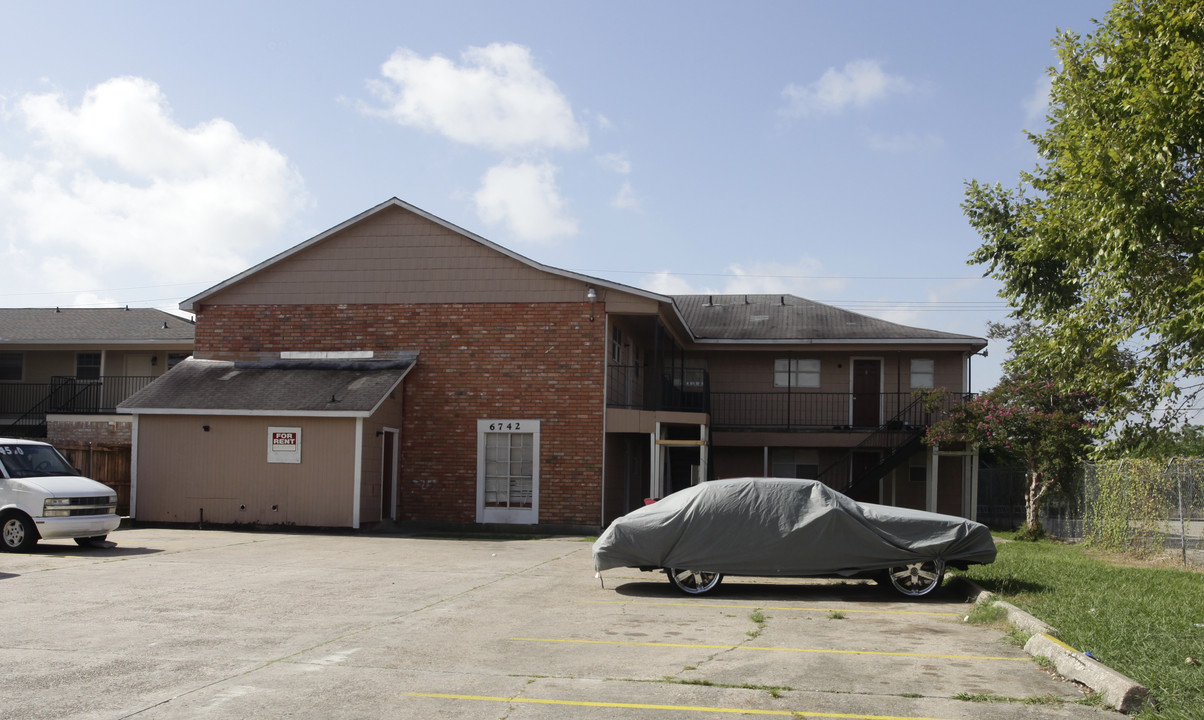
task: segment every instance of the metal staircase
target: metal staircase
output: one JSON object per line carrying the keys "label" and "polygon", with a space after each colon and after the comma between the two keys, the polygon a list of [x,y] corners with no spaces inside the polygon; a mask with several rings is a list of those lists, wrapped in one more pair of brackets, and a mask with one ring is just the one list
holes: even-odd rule
{"label": "metal staircase", "polygon": [[[923,436],[929,421],[927,412],[921,399],[917,398],[892,418],[880,426],[860,443],[851,449],[840,459],[826,467],[818,474],[817,479],[851,497],[864,488],[886,476],[889,472],[906,462],[910,456],[922,447]],[[872,462],[863,465],[864,459],[875,458]]]}

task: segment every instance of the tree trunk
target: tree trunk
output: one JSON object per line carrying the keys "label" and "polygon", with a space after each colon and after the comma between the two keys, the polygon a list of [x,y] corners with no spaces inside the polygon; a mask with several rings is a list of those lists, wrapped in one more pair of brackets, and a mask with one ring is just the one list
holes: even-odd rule
{"label": "tree trunk", "polygon": [[1030,534],[1043,535],[1040,518],[1041,503],[1044,495],[1048,489],[1048,484],[1043,482],[1039,473],[1029,471],[1026,475],[1027,484],[1026,495],[1026,516],[1025,529]]}

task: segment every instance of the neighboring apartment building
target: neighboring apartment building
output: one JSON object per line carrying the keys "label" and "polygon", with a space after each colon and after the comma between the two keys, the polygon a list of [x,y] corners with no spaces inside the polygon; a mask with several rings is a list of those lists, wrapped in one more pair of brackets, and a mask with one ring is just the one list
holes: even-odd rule
{"label": "neighboring apartment building", "polygon": [[[115,416],[116,405],[193,352],[193,325],[191,321],[153,308],[0,308],[0,435],[44,438],[52,433],[51,441],[129,441],[129,416]],[[115,430],[108,425],[112,423],[121,425]]]}
{"label": "neighboring apartment building", "polygon": [[143,521],[289,524],[351,528],[383,523],[517,525],[593,530],[652,498],[702,480],[745,475],[816,476],[861,498],[965,515],[973,508],[973,462],[966,457],[936,455],[917,441],[925,419],[911,397],[914,388],[946,387],[959,397],[967,390],[968,359],[986,345],[980,338],[905,327],[790,296],[666,296],[539,264],[394,198],[182,303],[197,316],[195,356],[121,405],[135,420],[135,517]]}

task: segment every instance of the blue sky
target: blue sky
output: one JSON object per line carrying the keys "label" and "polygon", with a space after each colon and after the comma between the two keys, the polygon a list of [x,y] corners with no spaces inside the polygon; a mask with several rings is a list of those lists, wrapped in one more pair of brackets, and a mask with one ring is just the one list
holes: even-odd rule
{"label": "blue sky", "polygon": [[[959,208],[968,178],[1011,185],[1037,160],[1022,131],[1043,128],[1048,68],[1057,61],[1050,43],[1058,28],[1089,34],[1111,3],[1085,0],[987,2],[705,2],[73,3],[0,1],[0,260],[10,272],[0,289],[0,306],[150,306],[167,307],[394,196],[546,264],[664,293],[790,293],[901,323],[982,336],[987,322],[1007,316],[994,283],[965,261],[979,242]],[[993,386],[1004,349],[993,345],[990,358],[974,360],[973,390]]]}

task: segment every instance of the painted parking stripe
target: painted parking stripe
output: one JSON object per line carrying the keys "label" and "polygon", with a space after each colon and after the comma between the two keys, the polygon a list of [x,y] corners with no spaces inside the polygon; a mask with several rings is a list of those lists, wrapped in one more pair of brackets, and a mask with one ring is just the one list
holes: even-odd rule
{"label": "painted parking stripe", "polygon": [[924,611],[915,611],[872,609],[829,608],[797,606],[771,606],[751,604],[732,605],[726,604],[687,602],[618,601],[584,600],[575,600],[579,603],[648,606],[690,607],[698,608],[735,609],[749,610],[760,609],[771,609],[775,611],[820,612],[828,613],[832,612],[897,615],[912,615],[954,617],[962,617],[964,613]]}
{"label": "painted parking stripe", "polygon": [[600,645],[700,649],[745,650],[756,651],[859,655],[971,660],[1011,661],[1032,662],[1028,657],[1007,657],[912,653],[879,651],[765,647],[738,645],[683,644],[671,643],[624,641],[512,637],[510,640],[528,642]]}
{"label": "painted parking stripe", "polygon": [[732,714],[815,718],[837,718],[847,720],[946,720],[948,719],[926,717],[815,712],[798,710],[772,710],[699,706],[687,706],[652,704],[558,700],[535,698],[512,698],[496,696],[486,696],[432,693],[406,692],[404,696],[439,699],[467,700],[516,704],[537,704],[563,706],[623,709],[659,710]]}

